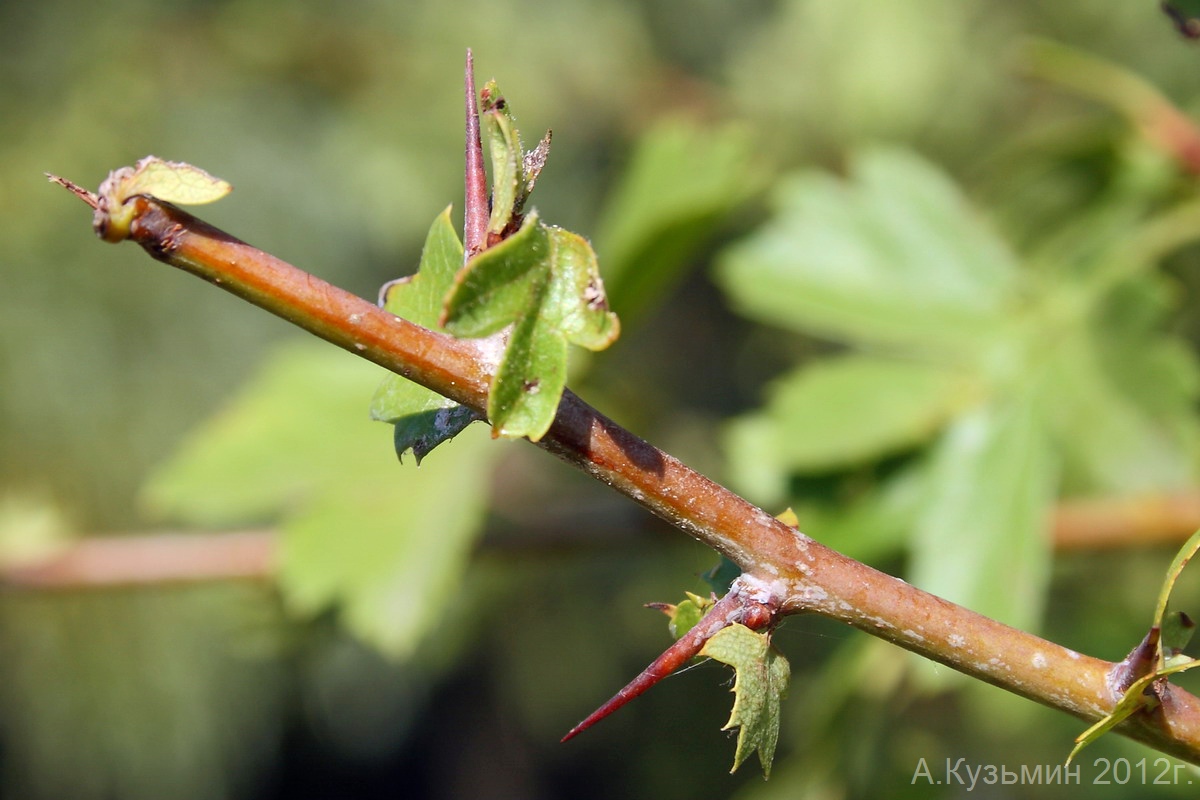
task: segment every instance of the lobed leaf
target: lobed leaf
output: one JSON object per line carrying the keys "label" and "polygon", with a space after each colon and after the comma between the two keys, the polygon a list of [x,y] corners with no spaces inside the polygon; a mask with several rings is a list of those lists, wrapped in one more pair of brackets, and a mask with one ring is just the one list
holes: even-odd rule
{"label": "lobed leaf", "polygon": [[417,469],[398,476],[389,463],[393,458],[378,439],[378,427],[361,415],[362,399],[379,380],[381,369],[325,346],[308,344],[281,349],[224,412],[199,428],[145,489],[145,502],[159,515],[207,526],[276,524],[284,530],[279,578],[286,602],[296,611],[312,615],[337,606],[355,632],[393,655],[409,655],[440,620],[458,585],[487,503],[488,475],[498,451],[483,437],[469,438]]}
{"label": "lobed leaf", "polygon": [[709,657],[733,667],[735,671],[735,700],[731,715],[723,730],[739,729],[732,772],[736,770],[756,750],[765,776],[769,776],[779,734],[780,703],[786,692],[790,674],[790,666],[786,658],[771,648],[769,634],[755,632],[740,624],[735,623],[724,628],[710,638],[701,650],[700,655]]}

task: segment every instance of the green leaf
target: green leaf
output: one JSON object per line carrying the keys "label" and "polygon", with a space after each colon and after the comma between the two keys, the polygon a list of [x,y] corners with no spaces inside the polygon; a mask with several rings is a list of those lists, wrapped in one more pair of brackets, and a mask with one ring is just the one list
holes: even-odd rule
{"label": "green leaf", "polygon": [[498,436],[526,437],[536,441],[549,429],[565,386],[568,342],[596,351],[609,345],[620,332],[616,315],[609,311],[593,250],[581,236],[540,224],[535,213],[530,213],[517,233],[471,259],[459,274],[444,304],[445,329],[456,336],[477,337],[495,334],[511,325],[507,345],[490,388],[488,416]]}
{"label": "green leaf", "polygon": [[146,194],[175,204],[190,205],[211,203],[228,195],[233,187],[225,181],[215,177],[203,170],[187,163],[166,161],[153,156],[149,156],[138,161],[135,168],[121,179],[116,187],[116,199],[121,202],[135,195]]}
{"label": "green leaf", "polygon": [[454,448],[398,473],[390,450],[379,438],[379,427],[362,415],[362,403],[380,379],[380,368],[322,344],[307,343],[281,348],[226,409],[199,428],[145,488],[145,500],[153,512],[186,522],[212,527],[275,524],[284,530],[279,578],[285,599],[294,610],[311,615],[337,605],[357,633],[394,655],[408,655],[439,622],[460,578],[487,503],[489,470],[498,451],[485,436],[467,437]]}
{"label": "green leaf", "polygon": [[698,623],[714,604],[714,600],[696,595],[690,592],[686,592],[686,599],[677,604],[656,603],[647,605],[662,611],[669,619],[668,627],[670,633],[674,639],[678,639],[685,634]]}
{"label": "green leaf", "polygon": [[[763,480],[765,486],[782,486],[787,474],[833,470],[885,456],[920,444],[930,438],[952,417],[977,399],[982,390],[960,372],[924,363],[862,355],[851,355],[816,363],[791,372],[771,387],[769,400],[763,410],[736,420],[727,430],[726,447],[735,475]],[[765,470],[778,470],[778,476],[764,475]]]}
{"label": "green leaf", "polygon": [[735,623],[721,630],[706,642],[700,653],[735,668],[735,700],[731,715],[723,730],[739,728],[732,773],[756,750],[765,775],[769,776],[779,734],[780,701],[785,696],[790,676],[790,666],[786,658],[770,647],[770,635],[755,632],[740,624]]}
{"label": "green leaf", "polygon": [[692,259],[717,232],[720,221],[761,187],[763,173],[752,164],[753,144],[745,129],[730,125],[715,127],[688,120],[674,119],[655,126],[638,141],[617,187],[608,199],[596,238],[598,251],[603,255],[609,298],[625,319],[653,305],[693,263]]}
{"label": "green leaf", "polygon": [[1164,661],[1168,661],[1182,652],[1191,640],[1195,631],[1195,622],[1191,620],[1189,616],[1181,612],[1174,612],[1163,616],[1161,638]]}
{"label": "green leaf", "polygon": [[533,151],[524,152],[520,135],[507,102],[500,93],[495,80],[489,80],[481,95],[481,118],[484,138],[491,157],[493,187],[491,201],[492,208],[487,229],[489,235],[500,239],[520,222],[521,214],[548,155],[551,136],[549,131]]}
{"label": "green leaf", "polygon": [[[377,389],[371,405],[371,418],[395,425],[394,445],[398,456],[411,449],[418,463],[437,445],[454,437],[479,416],[469,409],[398,375],[388,374]],[[435,220],[428,233],[417,274],[392,282],[386,291],[385,310],[426,328],[440,329],[437,323],[442,301],[462,264],[463,248],[450,220],[450,209],[446,208]]]}
{"label": "green leaf", "polygon": [[734,562],[727,557],[722,555],[718,563],[699,576],[709,586],[712,591],[720,596],[728,592],[733,581],[742,574],[742,569]]}
{"label": "green leaf", "polygon": [[822,173],[807,173],[784,182],[775,199],[776,217],[756,234],[725,252],[718,274],[721,284],[744,313],[771,324],[859,343],[914,347],[958,353],[990,335],[1015,295],[1018,274],[1012,253],[977,218],[950,179],[912,154],[890,150],[871,150],[859,154],[852,163],[849,184]]}
{"label": "green leaf", "polygon": [[482,94],[481,116],[485,138],[492,162],[492,209],[487,230],[489,234],[499,236],[508,228],[524,199],[523,171],[524,155],[519,135],[507,106],[494,80],[486,84]]}
{"label": "green leaf", "polygon": [[350,626],[387,652],[401,657],[410,655],[421,640],[445,621],[445,611],[459,591],[462,576],[487,509],[489,476],[495,462],[496,448],[482,431],[465,435],[434,458],[398,474],[394,465],[376,465],[377,478],[319,496],[287,522],[281,573],[285,595],[295,610],[314,615],[329,607],[338,607]]}
{"label": "green leaf", "polygon": [[1036,626],[1050,565],[1048,521],[1058,482],[1057,460],[1047,440],[1033,396],[1018,400],[991,403],[957,419],[934,445],[927,480],[927,491],[914,535],[909,580],[923,589],[1011,625],[1028,629]]}

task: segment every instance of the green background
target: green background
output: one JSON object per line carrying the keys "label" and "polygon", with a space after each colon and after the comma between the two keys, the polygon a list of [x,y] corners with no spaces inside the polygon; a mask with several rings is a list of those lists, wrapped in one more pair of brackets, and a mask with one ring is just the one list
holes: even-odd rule
{"label": "green background", "polygon": [[[380,373],[239,301],[90,233],[88,210],[43,179],[47,170],[94,188],[108,171],[148,154],[193,163],[235,184],[234,195],[200,212],[209,222],[363,297],[416,266],[429,224],[450,202],[461,207],[462,58],[473,47],[480,80],[497,77],[530,144],[553,127],[555,144],[532,200],[544,220],[592,238],[624,333],[612,350],[577,361],[580,393],[620,423],[775,510],[797,503],[803,529],[887,571],[911,577],[908,506],[894,513],[876,490],[920,456],[929,432],[903,435],[888,453],[827,452],[814,470],[755,477],[753,458],[729,450],[731,422],[763,406],[773,380],[792,368],[847,353],[848,341],[790,331],[731,302],[725,269],[772,218],[796,171],[820,168],[845,176],[862,147],[911,148],[949,175],[999,238],[1024,255],[1059,231],[1102,224],[1086,214],[1106,197],[1138,198],[1137,214],[1107,220],[1095,247],[1111,248],[1136,234],[1138,215],[1189,194],[1115,112],[1024,76],[1020,44],[1032,35],[1070,44],[1141,75],[1188,112],[1200,103],[1200,54],[1152,3],[816,0],[732,2],[243,2],[0,3],[0,560],[58,538],[251,527],[285,531],[281,580],[92,590],[0,590],[0,798],[653,797],[809,798],[961,796],[963,789],[911,783],[922,757],[938,779],[946,758],[1012,769],[1061,763],[1083,723],[983,686],[970,686],[869,637],[820,619],[791,618],[774,639],[793,665],[777,762],[767,784],[749,763],[730,777],[728,669],[709,661],[674,678],[569,745],[556,740],[667,646],[666,621],[640,605],[703,591],[714,556],[619,497],[522,443],[491,443],[480,429],[430,455],[420,472],[394,461],[390,429],[366,417]],[[1117,661],[1143,634],[1171,547],[1057,554],[1040,584],[1009,581],[1007,555],[995,555],[990,598],[1010,593],[1048,639]],[[1196,253],[1183,249],[1166,264],[1157,328],[1190,347],[1198,335]],[[1152,780],[1159,754],[1110,736],[1081,756],[1082,782],[1100,776],[1096,758],[1142,760]],[[1186,786],[1142,786],[1137,767],[1130,785],[1089,788],[1098,797],[1193,796]],[[995,797],[1066,797],[1073,787],[988,787]],[[1109,352],[1136,373],[1145,349]],[[1098,491],[1068,468],[1063,490]],[[1167,393],[1194,417],[1194,390]],[[918,573],[939,581],[948,568],[923,560]],[[1077,440],[1104,443],[1108,431],[1092,425]],[[1185,573],[1180,607],[1200,593]],[[1115,302],[1137,318],[1141,296]]]}

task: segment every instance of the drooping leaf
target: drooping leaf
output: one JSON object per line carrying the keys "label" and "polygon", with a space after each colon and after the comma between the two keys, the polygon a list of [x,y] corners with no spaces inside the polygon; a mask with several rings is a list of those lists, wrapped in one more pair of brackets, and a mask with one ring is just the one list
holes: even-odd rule
{"label": "drooping leaf", "polygon": [[304,344],[282,348],[224,412],[199,428],[145,489],[146,503],[158,515],[206,526],[278,525],[284,532],[279,576],[285,598],[296,611],[308,614],[338,606],[354,630],[379,647],[397,655],[409,654],[439,620],[462,572],[487,501],[487,478],[496,449],[485,437],[468,438],[417,468],[398,471],[376,424],[362,415],[362,403],[380,379],[381,369],[322,344]]}
{"label": "drooping leaf", "polygon": [[757,750],[764,774],[769,776],[779,734],[780,701],[785,696],[790,675],[790,665],[784,656],[771,648],[769,634],[755,632],[740,624],[732,624],[711,637],[700,651],[700,655],[709,657],[733,667],[735,671],[734,695],[735,701],[730,718],[723,729],[739,728],[732,772],[736,770],[743,761]]}
{"label": "drooping leaf", "polygon": [[1049,511],[1055,497],[1059,472],[1056,458],[1043,429],[1035,396],[993,403],[963,415],[952,424],[934,445],[926,484],[927,490],[913,536],[910,581],[927,591],[1017,627],[1035,628],[1049,571],[1050,553],[1048,530]]}
{"label": "drooping leaf", "polygon": [[[388,373],[377,390],[371,405],[371,418],[393,424],[395,428],[394,443],[398,456],[411,449],[418,463],[437,445],[452,438],[478,417],[469,409],[398,375]],[[393,282],[386,291],[385,310],[421,326],[437,329],[442,301],[462,264],[463,248],[450,220],[450,208],[436,218],[427,236],[417,274]]]}
{"label": "drooping leaf", "polygon": [[1012,300],[1017,281],[1016,261],[1005,245],[982,224],[948,178],[916,156],[893,150],[872,150],[861,153],[851,163],[851,179],[847,183],[817,172],[786,180],[776,194],[776,217],[756,234],[726,252],[717,275],[722,285],[742,311],[763,322],[858,343],[916,347],[958,353],[991,335]]}
{"label": "drooping leaf", "polygon": [[444,304],[444,326],[456,336],[477,337],[493,335],[511,325],[508,342],[490,389],[488,415],[497,435],[538,440],[550,426],[565,386],[568,343],[594,350],[604,349],[619,335],[617,316],[609,311],[594,252],[586,240],[576,234],[540,224],[535,213],[530,213],[515,234],[471,259],[460,272]]}

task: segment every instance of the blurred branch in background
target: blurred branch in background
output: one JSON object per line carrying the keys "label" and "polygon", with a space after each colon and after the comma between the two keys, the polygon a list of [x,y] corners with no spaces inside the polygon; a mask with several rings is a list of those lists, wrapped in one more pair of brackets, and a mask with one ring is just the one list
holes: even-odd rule
{"label": "blurred branch in background", "polygon": [[235,579],[271,579],[276,569],[277,534],[267,531],[246,531],[211,534],[149,533],[126,536],[100,536],[76,541],[50,556],[30,563],[0,565],[0,583],[23,589],[75,589],[166,584]]}
{"label": "blurred branch in background", "polygon": [[[85,538],[56,548],[55,553],[13,563],[0,559],[0,586],[25,590],[80,589],[246,579],[274,579],[278,564],[279,533],[272,530],[211,533],[142,533],[126,536],[107,535]],[[1060,551],[1177,546],[1200,527],[1200,492],[1169,495],[1153,494],[1135,497],[1067,501],[1056,507],[1051,525],[1054,547]],[[505,552],[520,550],[536,552],[602,548],[616,541],[634,542],[646,533],[628,528],[646,520],[629,519],[617,530],[610,521],[574,523],[556,522],[543,526],[523,525],[517,542],[510,536],[501,541],[481,540],[480,547],[484,553],[496,547]]]}

